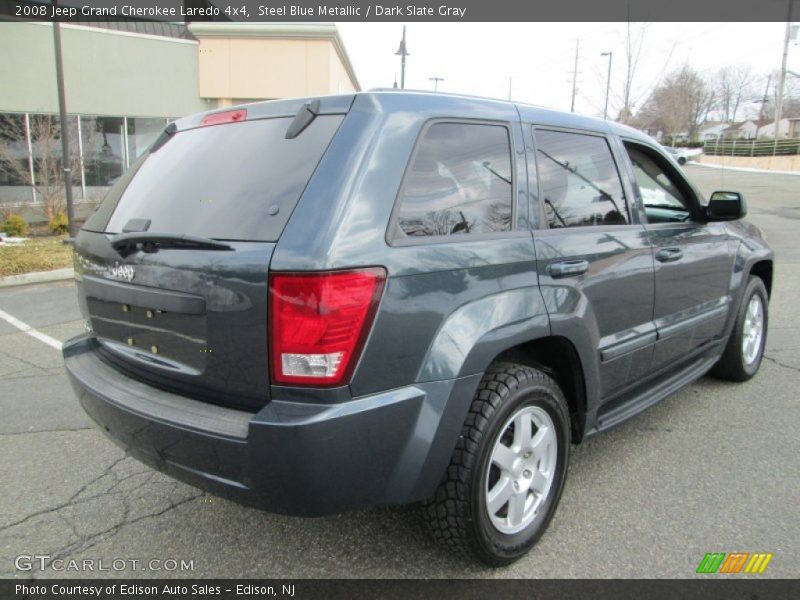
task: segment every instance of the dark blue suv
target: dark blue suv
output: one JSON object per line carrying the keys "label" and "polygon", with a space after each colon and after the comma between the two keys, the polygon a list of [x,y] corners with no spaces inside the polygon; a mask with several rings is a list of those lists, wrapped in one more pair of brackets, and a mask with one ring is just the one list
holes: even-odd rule
{"label": "dark blue suv", "polygon": [[765,342],[774,256],[757,229],[742,220],[746,205],[738,192],[716,192],[706,201],[667,154],[650,137],[615,123],[501,101],[425,93],[378,91],[342,96],[260,103],[187,117],[172,124],[116,184],[76,238],[75,267],[79,298],[87,332],[64,346],[65,363],[82,406],[112,439],[145,463],[199,487],[276,512],[312,516],[378,505],[421,502],[432,534],[452,548],[491,565],[507,564],[523,555],[543,533],[558,504],[565,481],[570,445],[617,425],[706,373],[741,382],[757,373]]}

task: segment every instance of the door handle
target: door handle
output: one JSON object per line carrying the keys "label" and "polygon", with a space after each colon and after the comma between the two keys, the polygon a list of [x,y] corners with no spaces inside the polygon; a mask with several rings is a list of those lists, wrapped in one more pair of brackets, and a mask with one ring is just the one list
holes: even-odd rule
{"label": "door handle", "polygon": [[572,260],[560,262],[552,263],[547,267],[552,278],[559,278],[583,274],[587,272],[589,267],[589,262],[586,260]]}
{"label": "door handle", "polygon": [[655,256],[656,260],[660,262],[672,262],[680,260],[683,256],[683,253],[681,249],[676,247],[671,247],[667,248],[664,248],[658,251]]}

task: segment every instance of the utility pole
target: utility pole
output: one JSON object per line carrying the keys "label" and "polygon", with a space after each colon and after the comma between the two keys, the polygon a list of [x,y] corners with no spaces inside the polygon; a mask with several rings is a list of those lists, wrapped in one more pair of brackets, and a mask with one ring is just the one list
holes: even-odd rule
{"label": "utility pole", "polygon": [[444,78],[434,76],[436,77],[429,77],[429,80],[434,82],[434,92],[438,92],[438,83],[445,80]]}
{"label": "utility pole", "polygon": [[573,112],[575,111],[575,103],[577,84],[577,75],[579,52],[579,40],[576,40],[576,44],[574,65],[572,87],[571,106],[570,111]]}
{"label": "utility pole", "polygon": [[791,22],[793,4],[793,0],[789,0],[789,4],[783,50],[781,69],[779,79],[775,111],[774,136],[777,141],[780,131],[780,123],[782,115],[783,99],[785,82],[787,67],[788,49],[792,31]]}
{"label": "utility pole", "polygon": [[[60,22],[55,21],[53,25],[57,86],[60,118],[60,134],[62,145],[62,171],[64,176],[69,237],[75,237],[76,231],[74,220],[74,214],[72,190],[72,179],[68,135],[67,112],[66,105],[60,27]],[[53,0],[53,7],[57,6],[57,1]]]}
{"label": "utility pole", "polygon": [[605,101],[604,114],[604,119],[607,119],[608,105],[609,101],[610,87],[611,67],[612,65],[613,51],[606,52],[602,53],[601,52],[601,56],[608,56],[608,64],[607,85]]}
{"label": "utility pole", "polygon": [[769,74],[767,80],[763,98],[761,102],[761,108],[759,114],[759,120],[764,120],[766,117],[766,105],[768,101],[769,88],[770,88],[772,76],[773,75]]}
{"label": "utility pole", "polygon": [[512,97],[512,82],[513,80],[511,76],[509,76],[508,95],[508,100],[511,101]]}
{"label": "utility pole", "polygon": [[403,26],[403,32],[402,37],[398,51],[394,54],[401,56],[401,73],[400,88],[403,89],[405,88],[405,72],[406,58],[409,54],[406,47],[406,28],[407,27]]}

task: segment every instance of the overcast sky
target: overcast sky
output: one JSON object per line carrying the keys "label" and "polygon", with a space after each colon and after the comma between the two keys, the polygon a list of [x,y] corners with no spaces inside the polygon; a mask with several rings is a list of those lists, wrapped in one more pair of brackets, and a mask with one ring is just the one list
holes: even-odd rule
{"label": "overcast sky", "polygon": [[[441,91],[507,98],[510,76],[514,100],[565,110],[570,107],[576,39],[580,40],[576,112],[602,116],[608,61],[601,52],[612,51],[612,106],[615,87],[619,91],[625,68],[624,50],[627,27],[624,23],[413,23],[407,26],[407,49],[406,88],[433,89],[432,76],[445,78],[438,86]],[[648,89],[657,83],[662,75],[687,63],[707,76],[726,65],[747,65],[760,74],[779,70],[786,23],[648,23],[634,97],[644,99]],[[337,23],[363,89],[391,86],[400,75],[400,58],[394,55],[398,48],[403,25],[396,23]],[[800,47],[790,44],[789,69],[800,72]],[[635,32],[644,24],[632,24]],[[763,95],[763,86],[759,87],[757,96]]]}

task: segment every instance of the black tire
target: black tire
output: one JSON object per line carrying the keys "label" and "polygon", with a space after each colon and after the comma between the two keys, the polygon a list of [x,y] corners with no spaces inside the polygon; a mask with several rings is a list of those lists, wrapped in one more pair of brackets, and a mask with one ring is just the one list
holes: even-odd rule
{"label": "black tire", "polygon": [[[570,440],[570,418],[564,395],[554,380],[544,373],[533,368],[510,363],[496,363],[486,372],[477,390],[445,476],[434,496],[423,503],[425,522],[434,539],[461,555],[494,567],[510,564],[527,553],[545,531],[558,505],[566,477]],[[529,406],[544,409],[553,423],[556,436],[556,462],[550,487],[541,506],[528,526],[514,534],[501,533],[491,522],[486,505],[485,491],[492,451],[498,438],[505,431],[508,420],[514,413]]]}
{"label": "black tire", "polygon": [[[747,381],[756,374],[762,361],[768,330],[768,296],[766,288],[762,280],[756,276],[751,276],[748,281],[736,316],[736,321],[722,356],[712,369],[711,374],[720,379],[737,382]],[[757,356],[754,361],[748,363],[745,359],[742,348],[745,319],[750,301],[755,294],[760,297],[763,309],[763,331]]]}
{"label": "black tire", "polygon": [[683,157],[679,157],[677,160],[678,164],[681,166],[685,165],[687,161],[687,158]]}

